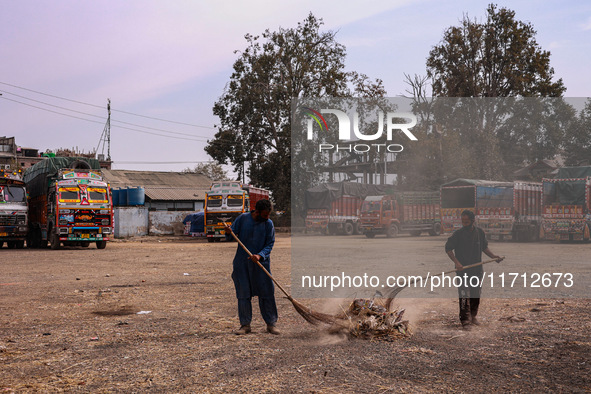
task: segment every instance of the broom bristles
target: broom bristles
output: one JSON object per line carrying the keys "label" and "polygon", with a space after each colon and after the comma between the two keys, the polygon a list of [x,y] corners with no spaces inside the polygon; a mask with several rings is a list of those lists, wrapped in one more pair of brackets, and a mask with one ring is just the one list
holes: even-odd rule
{"label": "broom bristles", "polygon": [[314,325],[318,325],[319,323],[332,324],[335,322],[335,316],[315,311],[308,307],[300,303],[296,300],[290,297],[288,298],[292,303],[297,312],[308,322]]}

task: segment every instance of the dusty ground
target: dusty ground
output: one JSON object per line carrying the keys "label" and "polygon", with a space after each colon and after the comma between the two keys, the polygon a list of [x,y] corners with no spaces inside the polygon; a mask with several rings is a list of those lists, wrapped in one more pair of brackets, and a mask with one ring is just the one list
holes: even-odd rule
{"label": "dusty ground", "polygon": [[[105,250],[78,248],[62,250],[0,250],[0,390],[9,392],[62,391],[101,392],[336,392],[359,392],[524,391],[591,391],[590,356],[591,303],[587,300],[566,299],[484,300],[481,313],[484,326],[468,333],[461,330],[457,321],[457,300],[398,300],[408,311],[415,332],[412,337],[391,342],[344,339],[328,335],[323,328],[311,327],[300,318],[287,300],[278,297],[280,337],[266,334],[255,303],[254,333],[241,338],[231,334],[238,326],[230,263],[237,244],[151,238],[110,243]],[[280,283],[290,283],[290,237],[280,235],[272,255],[272,269]],[[394,242],[444,242],[444,237],[399,238]],[[519,252],[524,247],[519,244],[503,244],[503,253]],[[590,245],[571,245],[569,250],[588,254]],[[546,253],[560,253],[560,248],[548,247]],[[321,301],[315,301],[314,308],[323,308]]]}

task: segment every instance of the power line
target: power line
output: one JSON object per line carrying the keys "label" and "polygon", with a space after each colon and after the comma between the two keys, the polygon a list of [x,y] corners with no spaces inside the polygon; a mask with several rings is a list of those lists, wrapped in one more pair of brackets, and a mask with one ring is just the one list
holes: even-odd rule
{"label": "power line", "polygon": [[[56,114],[90,122],[92,123],[103,124],[103,122],[93,120],[80,117],[79,116],[71,115],[41,107],[19,101],[2,96],[0,98],[6,100],[24,105]],[[195,136],[195,138],[189,138],[179,137],[151,132],[132,128],[123,126],[118,126],[118,128],[123,129],[134,131],[146,134],[154,135],[169,138],[185,140],[200,142],[209,142],[207,140],[194,139],[196,138],[207,138]]]}
{"label": "power line", "polygon": [[[84,115],[101,119],[104,121],[107,121],[105,117],[71,109],[64,107],[55,105],[42,101],[19,95],[8,91],[2,90],[4,93],[38,103],[52,107]],[[147,126],[135,124],[133,123],[115,120],[112,120],[112,122],[124,124],[132,126],[139,127],[152,130],[165,132],[167,133],[199,138],[209,138],[203,136],[192,134],[171,131],[163,129],[155,128]],[[14,101],[20,103],[22,102]]]}
{"label": "power line", "polygon": [[[19,89],[46,96],[79,104],[86,105],[91,107],[103,109],[103,106],[101,106],[67,98],[38,91],[0,81],[0,84],[13,87]],[[208,126],[199,125],[176,121],[160,118],[143,115],[126,111],[120,110],[113,110],[113,112],[118,112],[130,115],[171,123],[201,128],[214,129],[214,127]]]}

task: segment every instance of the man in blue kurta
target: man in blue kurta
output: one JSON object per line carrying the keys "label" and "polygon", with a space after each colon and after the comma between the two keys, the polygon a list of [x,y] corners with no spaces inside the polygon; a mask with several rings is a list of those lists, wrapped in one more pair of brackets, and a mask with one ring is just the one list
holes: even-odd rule
{"label": "man in blue kurta", "polygon": [[256,202],[255,210],[237,217],[232,224],[231,229],[253,255],[252,259],[242,247],[238,246],[233,262],[233,269],[232,278],[234,282],[238,301],[238,309],[241,326],[236,335],[243,335],[251,332],[252,308],[251,298],[258,295],[261,314],[267,325],[267,332],[278,335],[276,324],[278,316],[274,293],[274,283],[256,263],[255,259],[261,263],[270,274],[270,254],[275,242],[275,232],[273,223],[269,218],[272,207],[269,200],[264,199]]}

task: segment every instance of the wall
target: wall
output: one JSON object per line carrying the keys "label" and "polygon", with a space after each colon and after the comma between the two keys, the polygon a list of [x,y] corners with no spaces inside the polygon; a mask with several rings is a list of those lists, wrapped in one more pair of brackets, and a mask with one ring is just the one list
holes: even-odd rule
{"label": "wall", "polygon": [[149,211],[149,222],[148,226],[149,230],[149,235],[184,235],[184,226],[182,222],[187,215],[196,212],[188,210],[189,211]]}
{"label": "wall", "polygon": [[114,209],[114,235],[116,238],[120,238],[136,236],[143,236],[148,234],[148,222],[149,224],[148,215],[148,209],[142,206],[134,207],[122,207],[116,206]]}

